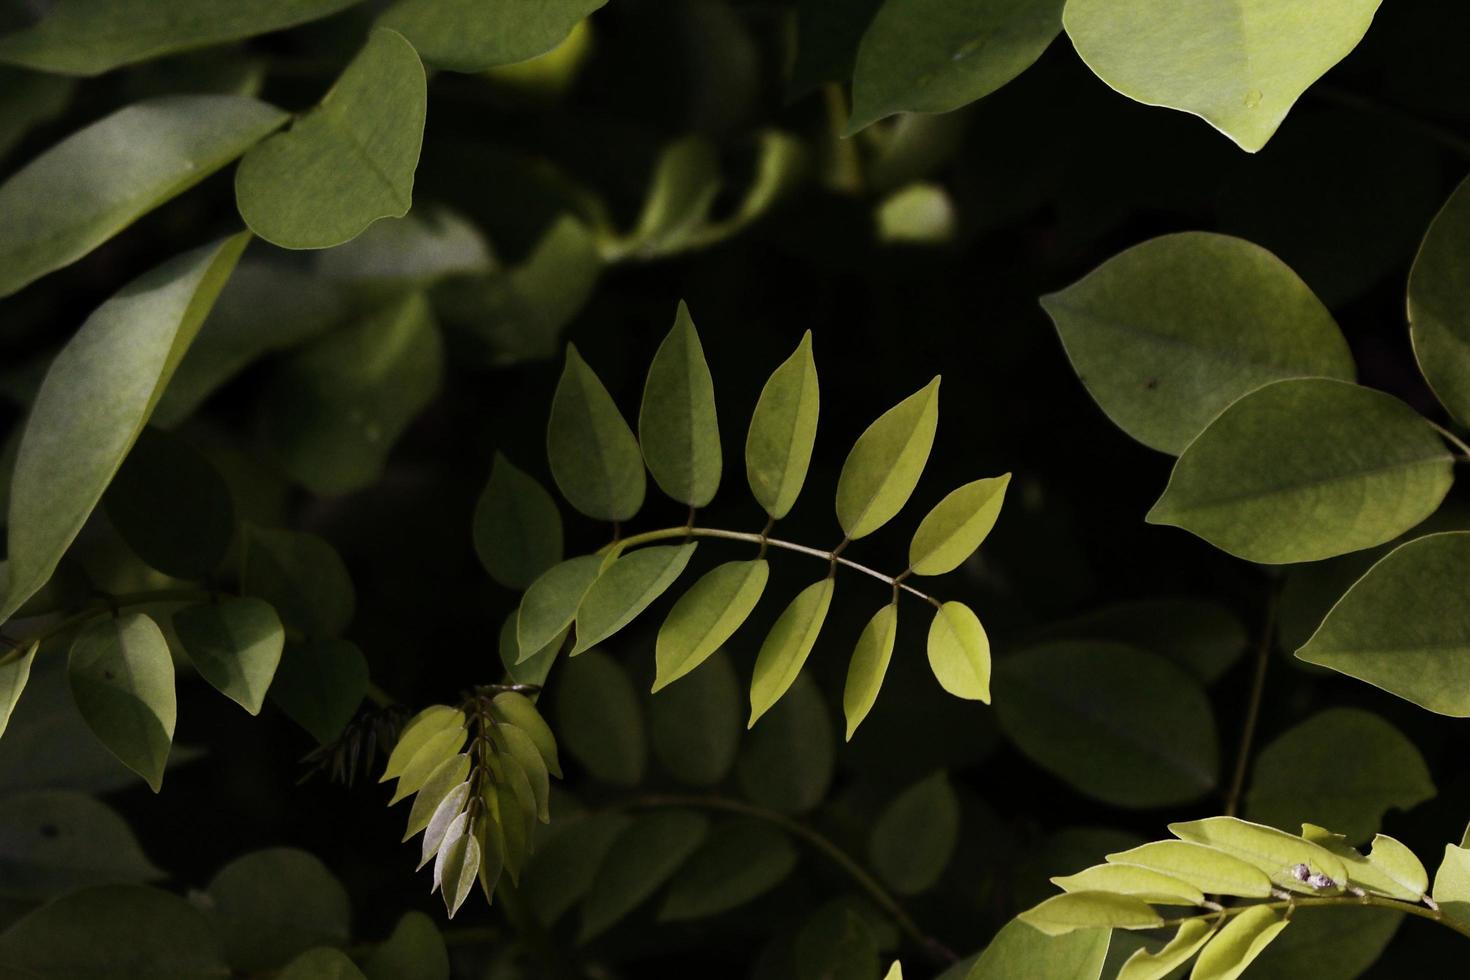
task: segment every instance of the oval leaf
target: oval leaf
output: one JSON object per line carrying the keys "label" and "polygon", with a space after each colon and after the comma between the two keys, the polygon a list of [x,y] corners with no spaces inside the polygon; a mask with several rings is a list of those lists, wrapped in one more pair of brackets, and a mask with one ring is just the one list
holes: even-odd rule
{"label": "oval leaf", "polygon": [[282,656],[285,636],[283,627],[273,608],[257,598],[240,597],[186,608],[175,613],[172,622],[179,641],[200,675],[213,686],[253,715],[258,714]]}
{"label": "oval leaf", "polygon": [[681,810],[668,810],[640,816],[616,838],[606,858],[598,869],[584,903],[579,941],[584,942],[603,932],[638,906],[669,879],[700,846],[708,832],[708,820],[700,814]]}
{"label": "oval leaf", "polygon": [[1412,268],[1408,288],[1408,312],[1414,349],[1422,372],[1442,404],[1463,425],[1470,425],[1470,311],[1470,278],[1463,273],[1465,256],[1470,254],[1470,179],[1460,184],[1429,227]]}
{"label": "oval leaf", "polygon": [[82,887],[110,883],[140,883],[165,877],[146,857],[133,833],[121,817],[106,805],[82,793],[64,790],[44,790],[9,794],[0,801],[0,865],[6,872],[0,887],[0,898],[39,902]]}
{"label": "oval leaf", "polygon": [[764,386],[755,406],[745,446],[745,456],[748,480],[754,495],[772,519],[780,519],[788,513],[799,495],[808,471],[815,440],[820,401],[818,380],[812,350],[812,337],[809,329],[804,334],[795,352],[774,371]]}
{"label": "oval leaf", "polygon": [[943,688],[956,697],[989,703],[991,666],[989,641],[977,616],[961,602],[945,602],[936,612],[928,632],[927,653],[932,672]]}
{"label": "oval leaf", "polygon": [[330,947],[321,947],[304,952],[292,960],[279,974],[279,980],[365,980],[364,975],[344,952]]}
{"label": "oval leaf", "polygon": [[556,741],[551,729],[529,698],[517,692],[507,691],[495,695],[490,707],[492,716],[502,724],[514,726],[524,732],[536,747],[549,773],[559,779],[562,775]]}
{"label": "oval leaf", "polygon": [[797,862],[798,855],[794,844],[785,832],[767,823],[754,820],[735,820],[716,827],[703,844],[673,878],[658,916],[661,921],[684,921],[721,914],[752,901],[776,886],[790,874]]}
{"label": "oval leaf", "polygon": [[1272,880],[1254,864],[1208,846],[1183,840],[1166,840],[1149,843],[1126,851],[1107,854],[1107,862],[1151,870],[1188,883],[1206,894],[1225,895],[1250,898],[1266,898],[1272,894]]}
{"label": "oval leaf", "polygon": [[555,501],[538,481],[497,453],[493,463],[490,478],[476,505],[473,526],[473,541],[478,558],[494,580],[510,589],[524,590],[563,558],[563,525]]}
{"label": "oval leaf", "polygon": [[356,603],[354,587],[345,565],[336,550],[324,539],[308,533],[246,525],[243,536],[241,585],[244,592],[262,598],[272,606],[286,625],[312,637],[330,637],[341,633],[353,619]]}
{"label": "oval leaf", "polygon": [[615,560],[590,587],[578,608],[576,616],[576,644],[572,651],[574,656],[612,636],[638,616],[674,582],[685,568],[697,545],[691,542],[683,545],[653,546],[635,550]]}
{"label": "oval leaf", "polygon": [[938,575],[954,570],[976,551],[989,533],[998,517],[1010,479],[1009,472],[1001,477],[977,480],[950,493],[923,519],[911,542],[909,552],[910,569],[916,575]]}
{"label": "oval leaf", "polygon": [[416,753],[432,738],[444,731],[464,728],[468,722],[462,710],[445,705],[434,705],[423,710],[413,717],[403,728],[385,766],[385,770],[379,781],[383,782],[401,776]]}
{"label": "oval leaf", "polygon": [[361,651],[352,643],[339,639],[321,639],[287,644],[269,694],[272,701],[321,743],[326,744],[337,738],[351,720],[368,691],[370,681],[368,665]]}
{"label": "oval leaf", "polygon": [[1144,901],[1133,897],[1102,892],[1075,892],[1055,896],[1018,916],[1021,921],[1050,936],[1063,935],[1080,929],[1099,928],[1152,929],[1163,925],[1164,919]]}
{"label": "oval leaf", "polygon": [[782,613],[763,642],[755,663],[750,693],[751,713],[746,727],[753,727],[756,721],[779,700],[793,684],[816,641],[829,609],[835,585],[834,580],[829,577],[812,584],[799,593]]}
{"label": "oval leaf", "polygon": [[362,970],[368,980],[449,980],[451,973],[450,961],[444,939],[433,919],[421,912],[414,911],[406,914],[401,918],[388,938],[371,952],[363,963]]}
{"label": "oval leaf", "polygon": [[960,804],[946,773],[939,772],[912,785],[887,804],[877,817],[868,841],[872,868],[899,894],[918,894],[934,886],[949,863],[958,841],[960,822]]}
{"label": "oval leaf", "polygon": [[206,889],[226,958],[237,971],[254,973],[278,967],[308,949],[320,945],[345,943],[349,935],[350,903],[344,886],[318,858],[304,851],[288,848],[273,848],[248,854],[221,868]]}
{"label": "oval leaf", "polygon": [[581,602],[602,571],[604,558],[600,555],[585,555],[562,562],[549,569],[534,581],[524,594],[516,621],[516,633],[519,650],[518,663],[523,663],[540,652],[560,636],[574,620]]}
{"label": "oval leaf", "polygon": [[547,436],[548,455],[553,478],[568,502],[581,513],[598,520],[625,521],[633,517],[643,504],[646,487],[643,457],[637,441],[609,393],[572,344],[568,345],[565,367],[553,398]]}
{"label": "oval leaf", "polygon": [[[1223,816],[1172,824],[1168,828],[1180,839],[1218,849],[1252,864],[1265,873],[1277,887],[1305,894],[1339,893],[1347,879],[1347,870],[1341,859],[1322,846],[1283,831],[1231,817]],[[1305,864],[1311,874],[1324,874],[1335,884],[1319,888],[1300,880],[1294,872],[1295,866]]]}
{"label": "oval leaf", "polygon": [[880,609],[864,628],[851,659],[844,689],[843,704],[846,721],[846,739],[850,741],[857,728],[871,709],[881,689],[896,642],[898,604],[894,602]]}
{"label": "oval leaf", "polygon": [[565,750],[597,779],[618,785],[631,786],[640,782],[646,765],[646,748],[643,717],[638,697],[624,670],[617,661],[601,651],[592,650],[566,663],[562,671],[556,697],[558,727]]}
{"label": "oval leaf", "polygon": [[699,666],[726,642],[750,615],[763,592],[769,576],[769,565],[764,559],[727,562],[709,571],[676,602],[660,629],[656,641],[656,675],[652,689],[655,693]]}
{"label": "oval leaf", "polygon": [[459,72],[479,72],[497,66],[523,62],[546,53],[562,41],[582,19],[605,4],[608,0],[398,0],[384,14],[380,23],[401,32],[431,65]]}
{"label": "oval leaf", "polygon": [[1072,875],[1051,878],[1053,883],[1067,892],[1086,891],[1102,891],[1137,897],[1152,904],[1177,905],[1201,905],[1204,901],[1204,892],[1188,882],[1149,868],[1121,863],[1108,863],[1090,867]]}
{"label": "oval leaf", "polygon": [[639,438],[648,469],[665,494],[693,508],[706,506],[716,494],[723,468],[712,376],[686,303],[681,300],[673,328],[656,351],[648,374],[639,415]]}
{"label": "oval leaf", "polygon": [[1203,949],[1191,974],[1191,980],[1234,980],[1245,972],[1247,968],[1289,924],[1276,910],[1266,906],[1253,906],[1230,919],[1226,924]]}
{"label": "oval leaf", "polygon": [[848,538],[857,539],[873,532],[898,513],[913,491],[928,459],[937,426],[939,377],[935,377],[930,383],[879,417],[859,438],[845,461],[838,480],[836,509],[839,522]]}
{"label": "oval leaf", "polygon": [[1216,927],[1214,923],[1201,919],[1190,919],[1181,924],[1174,936],[1164,948],[1153,954],[1143,949],[1136,950],[1124,964],[1117,976],[1117,980],[1162,980],[1191,959],[1213,935]]}
{"label": "oval leaf", "polygon": [[68,663],[70,684],[79,712],[97,737],[119,760],[143,777],[158,793],[172,740],[177,716],[173,663],[163,633],[152,619],[138,612],[95,621],[81,630],[72,643]]}
{"label": "oval leaf", "polygon": [[648,707],[652,748],[661,765],[681,783],[692,786],[713,786],[725,777],[734,763],[741,734],[741,686],[728,655],[717,651],[703,666],[682,683],[651,699]]}

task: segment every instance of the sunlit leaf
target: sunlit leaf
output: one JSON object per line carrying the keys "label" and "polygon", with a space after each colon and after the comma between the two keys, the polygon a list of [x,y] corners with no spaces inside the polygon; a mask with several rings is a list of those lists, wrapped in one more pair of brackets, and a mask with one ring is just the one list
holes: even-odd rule
{"label": "sunlit leaf", "polygon": [[1345,836],[1305,822],[1302,826],[1302,837],[1325,848],[1342,860],[1352,883],[1368,891],[1405,901],[1418,902],[1427,892],[1429,879],[1427,871],[1414,853],[1396,839],[1380,834],[1374,836],[1369,854],[1365,856],[1350,844]]}
{"label": "sunlit leaf", "polygon": [[479,72],[493,67],[525,61],[549,51],[564,39],[582,19],[604,5],[608,0],[396,0],[383,15],[380,23],[401,32],[431,65],[459,72]]}
{"label": "sunlit leaf", "polygon": [[[435,856],[449,821],[463,811],[471,789],[468,780],[471,762],[469,753],[460,753],[443,759],[416,790],[402,841],[406,842],[421,832],[425,832],[419,868]],[[448,818],[440,819],[446,813]]]}
{"label": "sunlit leaf", "polygon": [[1245,972],[1247,968],[1289,924],[1277,911],[1267,906],[1254,906],[1231,918],[1206,945],[1200,954],[1191,976],[1191,980],[1234,980]]}
{"label": "sunlit leaf", "polygon": [[991,666],[989,641],[977,616],[963,603],[951,601],[942,604],[931,622],[927,642],[927,653],[932,672],[943,688],[956,697],[989,703]]}
{"label": "sunlit leaf", "polygon": [[533,649],[523,657],[517,635],[519,612],[518,608],[508,616],[502,625],[499,638],[499,650],[501,662],[512,683],[538,686],[543,684],[564,645],[565,640],[570,631],[569,625],[554,635],[550,642],[538,650]]}
{"label": "sunlit leaf", "polygon": [[664,810],[641,815],[619,835],[598,869],[584,903],[579,940],[584,942],[603,932],[647,899],[672,876],[699,847],[708,832],[708,820],[701,814],[682,810]]}
{"label": "sunlit leaf", "polygon": [[676,602],[658,633],[655,651],[657,671],[653,687],[655,693],[696,668],[725,644],[750,615],[763,592],[769,576],[769,565],[764,559],[726,562],[706,573]]}
{"label": "sunlit leaf", "polygon": [[646,486],[643,457],[637,441],[607,390],[572,345],[568,345],[565,367],[553,398],[547,438],[549,462],[556,484],[572,506],[589,517],[609,521],[626,521],[637,513],[643,502]]}
{"label": "sunlit leaf", "polygon": [[451,825],[437,855],[433,872],[434,884],[441,892],[448,914],[451,920],[473,888],[480,870],[481,848],[475,835],[468,832],[468,814],[461,814]]}
{"label": "sunlit leaf", "polygon": [[139,612],[96,620],[81,630],[72,644],[68,662],[70,685],[80,713],[101,742],[122,762],[145,779],[155,793],[159,791],[175,727],[177,711],[173,663],[163,633],[152,619]]}
{"label": "sunlit leaf", "polygon": [[986,948],[969,972],[966,980],[1007,980],[1033,973],[1037,976],[1074,978],[1078,980],[1098,980],[1107,956],[1109,937],[1108,929],[1083,929],[1055,937],[1049,936],[1017,918],[1004,926]]}
{"label": "sunlit leaf", "polygon": [[786,833],[768,823],[754,820],[736,820],[716,826],[703,844],[673,878],[659,913],[661,921],[683,921],[717,915],[751,902],[781,883],[795,867],[798,856],[796,847]]}
{"label": "sunlit leaf", "polygon": [[416,753],[432,738],[445,731],[463,729],[467,722],[466,716],[460,709],[444,705],[434,705],[422,710],[405,724],[389,756],[380,783],[401,776]]}
{"label": "sunlit leaf", "polygon": [[952,492],[933,508],[920,524],[910,544],[909,553],[910,568],[916,575],[937,575],[952,571],[972,555],[989,533],[999,514],[1010,479],[1010,473],[1000,477],[977,480]]}
{"label": "sunlit leaf", "polygon": [[[1265,873],[1277,887],[1305,894],[1340,894],[1347,879],[1347,870],[1341,859],[1324,847],[1284,831],[1234,818],[1222,816],[1170,824],[1168,829],[1180,839],[1218,849],[1252,864]],[[1323,874],[1334,884],[1320,888],[1299,878],[1294,871],[1298,865],[1306,865],[1310,874]]]}
{"label": "sunlit leaf", "polygon": [[513,726],[524,732],[536,748],[550,774],[560,778],[561,772],[556,741],[551,729],[529,698],[515,691],[505,691],[495,695],[490,707],[492,717],[502,724]]}
{"label": "sunlit leaf", "polygon": [[1408,312],[1414,349],[1421,369],[1437,396],[1455,418],[1465,425],[1470,425],[1470,313],[1470,277],[1464,273],[1464,257],[1470,253],[1470,181],[1460,184],[1430,225],[1410,274],[1408,290]]}
{"label": "sunlit leaf", "polygon": [[892,602],[882,608],[873,616],[860,635],[850,662],[843,697],[843,705],[846,722],[846,739],[850,740],[858,727],[871,709],[881,689],[894,648],[897,634],[898,602]]}
{"label": "sunlit leaf", "polygon": [[1018,918],[1024,923],[1050,936],[1062,935],[1081,929],[1100,928],[1147,929],[1162,926],[1164,919],[1143,900],[1129,896],[1099,892],[1082,891],[1058,895],[1023,913]]}
{"label": "sunlit leaf", "polygon": [[638,697],[623,668],[613,658],[598,650],[591,650],[566,663],[561,670],[556,696],[557,730],[561,736],[562,747],[596,779],[619,785],[635,785],[641,780],[646,764],[647,751],[642,713]]}
{"label": "sunlit leaf", "polygon": [[1200,919],[1191,919],[1182,924],[1166,946],[1157,953],[1151,953],[1140,949],[1131,955],[1118,974],[1117,980],[1162,980],[1179,967],[1188,962],[1213,935],[1216,927],[1215,923]]}
{"label": "sunlit leaf", "polygon": [[[450,726],[437,731],[423,739],[404,765],[398,776],[394,794],[388,805],[393,805],[425,788],[432,777],[443,774],[447,763],[451,772],[458,764],[458,758],[469,736],[465,728]],[[459,780],[446,780],[445,792]]]}
{"label": "sunlit leaf", "polygon": [[497,453],[492,466],[490,478],[477,503],[474,514],[473,535],[475,548],[482,564],[495,580],[508,588],[524,590],[563,558],[562,521],[554,499],[535,479]]}
{"label": "sunlit leaf", "polygon": [[806,477],[815,440],[820,398],[810,330],[805,333],[795,352],[774,371],[763,388],[753,412],[745,446],[747,474],[752,491],[761,505],[773,519],[780,519],[788,513],[799,495]]}
{"label": "sunlit leaf", "polygon": [[896,515],[909,498],[926,464],[937,427],[939,377],[883,414],[860,436],[843,465],[837,488],[837,513],[839,522],[847,536],[854,539],[870,534]]}
{"label": "sunlit leaf", "polygon": [[1183,840],[1164,840],[1141,845],[1132,849],[1107,855],[1107,862],[1151,870],[1187,882],[1204,893],[1254,898],[1268,897],[1272,891],[1272,881],[1256,864],[1205,845]]}
{"label": "sunlit leaf", "polygon": [[889,802],[878,815],[869,838],[869,850],[872,866],[889,886],[901,894],[916,894],[927,890],[937,882],[949,863],[958,840],[960,825],[960,804],[946,773],[940,772],[918,781]]}
{"label": "sunlit leaf", "polygon": [[656,351],[648,375],[639,416],[639,437],[643,455],[654,479],[668,496],[691,507],[703,507],[713,499],[721,479],[722,459],[712,377],[696,330],[686,304],[680,301],[673,328]]}
{"label": "sunlit leaf", "polygon": [[803,589],[782,613],[763,642],[756,659],[750,693],[751,713],[746,727],[753,727],[756,721],[781,699],[797,678],[816,641],[831,604],[835,583],[833,578],[827,577]]}
{"label": "sunlit leaf", "polygon": [[682,545],[654,546],[638,549],[622,556],[607,567],[587,591],[578,608],[576,618],[576,644],[571,652],[574,656],[612,636],[633,620],[674,583],[686,566],[697,545],[692,542]]}
{"label": "sunlit leaf", "polygon": [[285,634],[281,623],[273,608],[257,598],[239,597],[184,608],[174,614],[172,621],[175,632],[190,660],[204,679],[251,714],[258,714],[282,656]]}
{"label": "sunlit leaf", "polygon": [[649,728],[653,751],[661,765],[681,783],[692,786],[711,786],[721,781],[729,772],[734,763],[740,739],[742,699],[741,683],[727,655],[717,650],[703,665],[680,684],[660,692],[648,702]]}
{"label": "sunlit leaf", "polygon": [[627,254],[646,259],[677,252],[697,243],[700,232],[706,227],[709,214],[722,185],[718,155],[707,139],[696,135],[670,142],[661,152],[637,223],[613,256],[618,259]]}
{"label": "sunlit leaf", "polygon": [[364,656],[355,645],[346,640],[326,638],[286,644],[269,696],[273,702],[321,743],[330,742],[338,736],[352,719],[369,688],[369,670]]}
{"label": "sunlit leaf", "polygon": [[349,935],[350,905],[345,888],[317,857],[297,849],[276,848],[249,853],[222,868],[208,885],[207,893],[225,957],[234,969],[244,972],[257,972],[280,966],[314,946],[345,943]]}

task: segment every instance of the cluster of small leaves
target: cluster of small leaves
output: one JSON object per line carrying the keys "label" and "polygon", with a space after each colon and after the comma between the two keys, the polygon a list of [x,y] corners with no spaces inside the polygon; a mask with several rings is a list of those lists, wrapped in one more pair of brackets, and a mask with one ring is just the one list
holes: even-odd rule
{"label": "cluster of small leaves", "polygon": [[[547,438],[552,477],[574,509],[617,528],[614,541],[599,552],[562,561],[562,522],[552,497],[534,478],[500,458],[477,508],[474,539],[485,566],[502,583],[527,590],[513,621],[516,666],[538,660],[541,674],[564,646],[574,657],[604,642],[628,625],[677,581],[703,538],[743,540],[759,548],[757,558],[725,562],[704,574],[672,607],[657,634],[655,692],[692,672],[726,644],[755,609],[768,580],[768,549],[789,549],[827,560],[828,572],[793,598],[759,648],[750,691],[750,726],[781,699],[801,671],[826,620],[845,546],[885,525],[908,502],[929,456],[937,426],[939,377],[882,415],[859,437],[842,468],[836,492],[836,514],[845,538],[830,552],[772,539],[773,524],[789,512],[804,485],[816,436],[819,396],[810,332],[767,382],[756,404],[744,448],[750,488],[770,519],[764,531],[747,533],[697,527],[694,513],[713,499],[720,483],[723,461],[712,378],[691,316],[681,303],[673,326],[650,366],[635,437],[605,386],[572,346],[553,400]],[[894,651],[899,597],[908,577],[940,575],[958,567],[977,549],[996,522],[1010,474],[968,483],[941,500],[921,522],[909,546],[909,568],[894,578],[863,569],[891,586],[892,598],[869,622],[852,657],[843,699],[849,739],[875,702]],[[985,630],[967,605],[924,597],[937,608],[928,633],[928,660],[940,685],[955,696],[989,702],[990,652]],[[668,497],[691,508],[688,525],[623,536],[620,525],[636,516],[646,497],[645,467]]]}
{"label": "cluster of small leaves", "polygon": [[397,780],[391,804],[413,798],[404,841],[423,833],[419,868],[433,861],[433,888],[440,891],[451,918],[478,882],[489,901],[502,874],[517,882],[531,852],[537,823],[550,821],[550,776],[561,776],[555,739],[531,700],[517,689],[480,689],[458,707],[439,705],[426,708],[407,723],[387,762],[381,781]]}

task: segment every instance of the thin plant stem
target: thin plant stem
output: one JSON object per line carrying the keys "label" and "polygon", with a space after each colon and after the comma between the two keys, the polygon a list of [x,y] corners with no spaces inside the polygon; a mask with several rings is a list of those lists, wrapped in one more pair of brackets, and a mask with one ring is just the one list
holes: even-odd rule
{"label": "thin plant stem", "polygon": [[1275,642],[1279,586],[1273,583],[1267,603],[1263,625],[1257,647],[1252,683],[1232,780],[1225,801],[1226,816],[1235,816],[1238,810],[1250,761],[1250,757],[1264,692],[1266,672]]}
{"label": "thin plant stem", "polygon": [[1431,420],[1426,420],[1440,435],[1458,449],[1463,454],[1461,462],[1470,461],[1470,445],[1460,438],[1451,430]]}
{"label": "thin plant stem", "polygon": [[1248,903],[1200,916],[1191,916],[1163,921],[1161,928],[1176,927],[1187,921],[1200,918],[1213,918],[1226,919],[1242,913],[1249,909],[1263,905],[1272,909],[1289,911],[1296,908],[1369,906],[1397,911],[1438,923],[1470,938],[1470,925],[1458,923],[1445,917],[1442,910],[1417,904],[1374,895],[1354,896],[1293,898],[1267,903]]}

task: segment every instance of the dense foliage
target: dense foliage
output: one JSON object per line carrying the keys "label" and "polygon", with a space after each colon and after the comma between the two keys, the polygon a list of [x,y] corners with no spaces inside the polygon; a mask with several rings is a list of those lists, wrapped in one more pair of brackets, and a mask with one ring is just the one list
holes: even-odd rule
{"label": "dense foliage", "polygon": [[76,978],[560,978],[661,975],[799,980],[1122,980],[1451,976],[1470,936],[1470,788],[1454,751],[1470,707],[1470,512],[1455,478],[1470,458],[1470,189],[1467,10],[1373,0],[261,0],[0,0],[0,521],[0,976]]}

